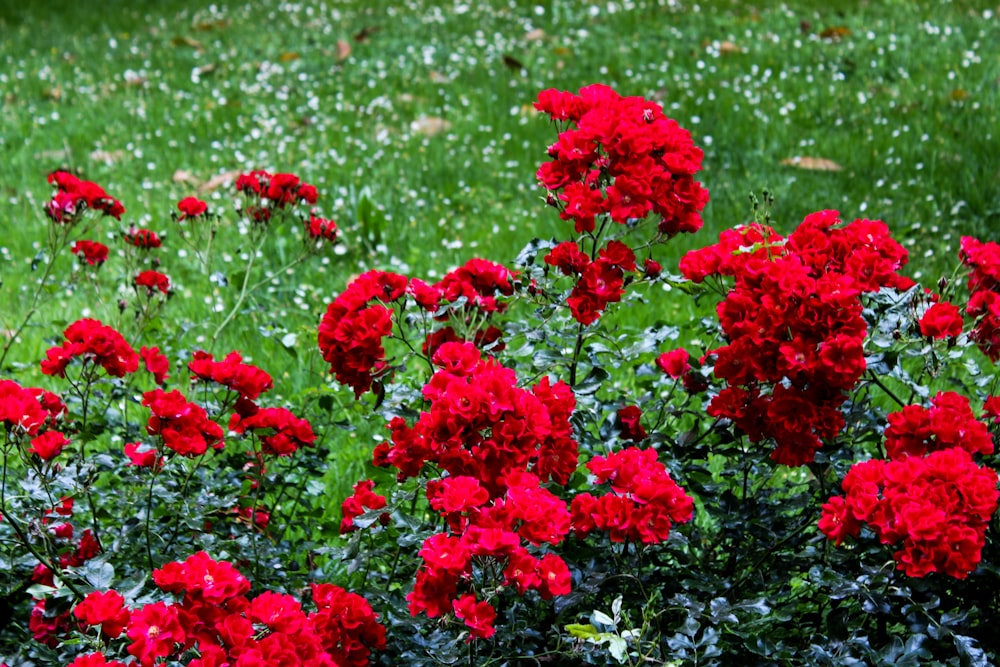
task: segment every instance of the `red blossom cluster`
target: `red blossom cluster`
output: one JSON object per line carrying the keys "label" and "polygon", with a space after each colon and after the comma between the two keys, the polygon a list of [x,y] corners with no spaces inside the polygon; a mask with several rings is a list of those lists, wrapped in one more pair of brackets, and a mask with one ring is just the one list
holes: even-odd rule
{"label": "red blossom cluster", "polygon": [[931,452],[952,448],[964,449],[971,454],[993,454],[994,444],[986,424],[977,420],[970,406],[969,398],[953,392],[941,392],[932,399],[930,409],[917,405],[907,405],[901,411],[888,414],[888,426],[885,431],[885,446],[888,459],[898,459],[907,456],[923,456]]}
{"label": "red blossom cluster", "polygon": [[958,446],[931,452],[925,457],[904,455],[901,459],[864,461],[853,466],[841,484],[846,496],[836,496],[824,505],[819,528],[838,545],[847,537],[857,538],[862,524],[869,524],[884,545],[902,545],[894,554],[898,569],[915,578],[938,572],[962,580],[978,566],[985,541],[985,532],[991,516],[997,509],[997,474],[992,469],[977,465],[968,451]]}
{"label": "red blossom cluster", "polygon": [[392,304],[405,306],[408,299],[446,325],[429,332],[422,346],[423,353],[431,358],[444,343],[465,341],[466,334],[479,349],[502,350],[501,329],[489,324],[489,317],[506,309],[502,298],[513,294],[516,275],[501,264],[474,257],[432,285],[416,278],[411,279],[399,274],[374,270],[359,276],[329,305],[319,326],[319,347],[337,381],[352,387],[357,398],[390,371],[382,339],[392,334],[394,320]]}
{"label": "red blossom cluster", "polygon": [[81,179],[68,172],[56,171],[48,175],[48,182],[58,189],[46,206],[46,215],[55,222],[62,224],[72,224],[78,221],[86,209],[101,211],[104,215],[120,219],[125,210],[120,201],[108,195],[102,187],[93,182]]}
{"label": "red blossom cluster", "polygon": [[[634,250],[618,240],[599,247],[603,224],[595,236],[596,220],[603,216],[621,225],[646,218],[651,212],[659,216],[658,238],[668,238],[682,232],[695,232],[702,226],[700,212],[708,200],[708,192],[692,177],[701,167],[702,151],[693,144],[689,133],[664,115],[659,104],[639,97],[622,97],[605,85],[590,85],[576,93],[543,90],[534,106],[555,120],[569,122],[575,126],[560,133],[557,142],[549,148],[550,161],[543,164],[536,174],[540,182],[550,191],[549,202],[559,207],[562,219],[574,221],[577,234],[586,235],[594,245],[591,253],[584,252],[577,241],[568,241],[555,246],[544,261],[576,281],[568,302],[574,319],[586,326],[598,319],[608,304],[621,301],[626,283],[625,272],[638,272]],[[659,264],[648,258],[642,273],[654,279],[662,270]]]}
{"label": "red blossom cluster", "polygon": [[71,441],[61,432],[54,429],[68,409],[58,396],[44,390],[24,388],[15,381],[7,380],[0,380],[0,423],[4,426],[8,440],[20,440],[31,438],[26,451],[36,455],[44,461],[50,461],[59,455]]}
{"label": "red blossom cluster", "polygon": [[141,288],[143,288],[147,297],[151,297],[158,292],[166,295],[170,295],[170,281],[168,276],[160,272],[153,270],[147,270],[139,273],[134,280],[134,285],[137,291]]}
{"label": "red blossom cluster", "polygon": [[[381,509],[387,506],[387,502],[385,497],[374,492],[374,482],[370,480],[361,480],[354,485],[352,494],[344,500],[341,507],[342,513],[342,519],[339,530],[342,535],[358,529],[353,520],[368,511]],[[384,524],[388,522],[390,516],[384,512],[380,517],[380,522]]]}
{"label": "red blossom cluster", "polygon": [[729,384],[712,401],[707,411],[713,416],[731,419],[754,443],[772,437],[777,445],[771,457],[785,466],[811,463],[823,439],[835,437],[845,424],[839,408],[866,368],[863,344],[867,332],[860,295],[887,287],[907,290],[914,282],[896,272],[907,262],[907,253],[890,235],[885,223],[859,219],[845,226],[835,210],[810,214],[786,240],[759,223],[721,233],[718,244],[686,254],[679,265],[684,276],[698,283],[710,275],[733,276],[736,282],[716,310],[728,344],[710,352],[716,376]]}
{"label": "red blossom cluster", "polygon": [[964,322],[959,308],[952,303],[944,302],[938,302],[930,306],[919,319],[919,328],[922,335],[929,338],[941,339],[958,337],[962,332]]}
{"label": "red blossom cluster", "polygon": [[210,353],[203,351],[196,351],[188,365],[192,382],[199,381],[214,382],[225,387],[246,400],[256,400],[259,396],[273,387],[272,377],[265,371],[256,366],[244,363],[241,353],[237,351],[230,352],[222,361],[216,361]]}
{"label": "red blossom cluster", "polygon": [[94,319],[85,318],[71,324],[63,331],[66,341],[63,345],[50,348],[46,353],[46,359],[41,362],[41,370],[43,374],[61,377],[65,377],[66,368],[75,358],[81,358],[84,364],[90,363],[102,367],[109,376],[122,377],[138,370],[139,356],[117,330]]}
{"label": "red blossom cluster", "polygon": [[143,394],[142,405],[149,407],[152,413],[148,421],[146,430],[149,435],[156,435],[161,437],[165,446],[178,454],[185,456],[198,456],[205,453],[208,447],[223,448],[223,429],[209,418],[204,408],[187,400],[181,392],[174,390],[167,392],[161,389],[156,389]]}
{"label": "red blossom cluster", "polygon": [[518,387],[515,373],[489,358],[484,358],[473,344],[452,342],[443,344],[434,355],[433,362],[439,368],[422,391],[430,406],[411,427],[400,417],[391,420],[392,444],[382,443],[375,448],[375,465],[396,467],[401,479],[417,475],[427,462],[454,476],[470,476],[478,480],[494,495],[501,494],[506,487],[505,477],[512,471],[532,471],[543,481],[551,480],[564,485],[576,468],[578,452],[569,418],[575,406],[575,399],[568,385],[560,381],[553,385],[546,376],[529,391]]}
{"label": "red blossom cluster", "polygon": [[168,358],[162,353],[158,347],[152,347],[142,346],[140,349],[140,355],[148,372],[153,375],[156,384],[163,385],[169,376],[170,362]]}
{"label": "red blossom cluster", "polygon": [[177,217],[178,223],[187,219],[206,215],[208,210],[207,203],[195,197],[187,197],[178,202],[177,207],[181,214]]}
{"label": "red blossom cluster", "polygon": [[158,248],[162,246],[162,241],[156,232],[143,228],[130,227],[122,236],[126,244],[144,250]]}
{"label": "red blossom cluster", "polygon": [[970,237],[962,237],[959,256],[962,262],[971,269],[968,279],[968,287],[971,292],[966,312],[976,320],[970,337],[993,362],[1000,360],[1000,244],[992,242],[982,242]]}
{"label": "red blossom cluster", "polygon": [[660,217],[658,232],[668,237],[683,232],[694,232],[702,227],[700,212],[708,200],[708,193],[692,177],[701,167],[703,152],[694,145],[689,132],[664,115],[658,103],[639,97],[622,97],[607,85],[595,84],[580,89],[579,94],[549,89],[540,93],[534,107],[557,121],[567,121],[576,127],[562,132],[548,151],[552,160],[542,165],[537,173],[538,180],[564,204],[561,218],[574,221],[578,233],[594,232],[596,216],[606,214],[619,225],[645,217],[652,212]]}
{"label": "red blossom cluster", "polygon": [[[90,593],[73,611],[77,618],[87,626],[98,627],[106,643],[125,635],[129,643],[126,649],[140,667],[150,667],[164,659],[171,662],[183,660],[188,667],[366,667],[372,650],[385,649],[385,630],[365,599],[331,584],[311,584],[315,611],[307,613],[297,599],[287,594],[266,591],[249,600],[250,582],[229,562],[213,560],[206,552],[198,552],[182,562],[173,562],[153,572],[153,581],[160,590],[180,596],[180,602],[154,602],[130,610],[116,591]],[[119,661],[108,661],[104,653],[90,653],[77,657],[70,667],[125,666]]]}
{"label": "red blossom cluster", "polygon": [[311,212],[308,221],[304,222],[308,238],[314,241],[325,241],[332,244],[336,241],[338,234],[338,228],[335,220],[322,218]]}
{"label": "red blossom cluster", "polygon": [[79,256],[81,261],[93,266],[101,266],[108,258],[109,252],[109,248],[105,245],[99,242],[87,240],[77,240],[70,249],[72,253]]}
{"label": "red blossom cluster", "polygon": [[235,184],[236,190],[248,198],[246,213],[256,222],[268,222],[274,213],[303,202],[312,205],[317,204],[318,192],[315,186],[304,182],[296,175],[288,173],[272,174],[263,170],[256,170],[239,176]]}
{"label": "red blossom cluster", "polygon": [[382,339],[391,334],[393,325],[392,311],[389,305],[406,295],[407,277],[394,273],[372,270],[354,279],[328,307],[318,327],[318,345],[337,381],[353,388],[357,398],[371,387],[373,382],[388,369]]}
{"label": "red blossom cluster", "polygon": [[258,436],[264,455],[289,456],[300,448],[313,445],[316,437],[309,422],[305,419],[299,418],[286,408],[278,407],[259,408],[248,401],[237,404],[238,411],[232,415],[229,426],[230,430],[240,434],[251,432]]}
{"label": "red blossom cluster", "polygon": [[666,540],[673,525],[691,520],[694,508],[693,500],[671,478],[665,466],[659,461],[655,450],[631,447],[604,457],[598,456],[588,462],[587,467],[594,474],[596,483],[610,485],[610,492],[597,498],[589,493],[578,494],[572,501],[572,528],[577,537],[584,538],[595,530],[607,533],[612,542],[626,542],[656,544]]}

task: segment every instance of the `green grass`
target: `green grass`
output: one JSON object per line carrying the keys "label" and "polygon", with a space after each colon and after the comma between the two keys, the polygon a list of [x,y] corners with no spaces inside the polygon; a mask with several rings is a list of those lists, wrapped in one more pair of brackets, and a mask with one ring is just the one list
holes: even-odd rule
{"label": "green grass", "polygon": [[[216,350],[239,348],[279,377],[278,391],[291,395],[322,383],[323,369],[309,339],[319,315],[352,274],[375,266],[433,279],[475,254],[507,262],[534,236],[568,236],[569,226],[544,205],[533,175],[555,133],[530,107],[539,90],[604,82],[625,94],[652,96],[706,148],[702,181],[712,192],[703,233],[673,241],[659,256],[671,271],[684,251],[712,242],[719,230],[749,220],[748,192],[768,187],[777,197],[776,224],[787,232],[809,211],[837,207],[845,216],[884,219],[911,251],[911,275],[931,282],[951,269],[961,234],[995,237],[1000,218],[1000,24],[989,2],[750,3],[738,2],[569,1],[244,3],[167,0],[154,5],[108,0],[99,5],[64,2],[0,4],[0,190],[0,215],[5,222],[0,259],[4,321],[17,320],[19,293],[31,280],[27,265],[45,234],[41,208],[51,193],[44,176],[56,168],[74,168],[122,200],[128,211],[121,225],[102,221],[99,237],[113,238],[131,222],[166,232],[176,202],[217,173],[258,168],[295,172],[320,187],[322,212],[341,222],[346,253],[298,268],[289,286],[258,297]],[[235,288],[219,289],[188,269],[169,239],[163,267],[180,286],[170,316],[197,324],[188,332],[169,331],[175,351],[206,344],[206,300],[232,306]],[[675,292],[650,294],[652,308],[633,323],[687,322],[703,311]],[[33,364],[60,328],[41,318],[15,360]],[[46,315],[55,323],[81,317],[81,301],[58,297]],[[832,159],[841,171],[812,171],[781,164],[795,156]],[[236,283],[242,240],[233,236],[221,269]],[[220,188],[207,197],[214,207],[230,207],[233,190]],[[263,269],[278,267],[283,250],[278,242],[262,258]],[[290,331],[302,342],[294,358],[277,342]],[[421,130],[427,119],[446,122],[436,135]],[[367,197],[378,212],[359,215],[361,197]],[[192,182],[177,182],[177,170],[189,172]]]}

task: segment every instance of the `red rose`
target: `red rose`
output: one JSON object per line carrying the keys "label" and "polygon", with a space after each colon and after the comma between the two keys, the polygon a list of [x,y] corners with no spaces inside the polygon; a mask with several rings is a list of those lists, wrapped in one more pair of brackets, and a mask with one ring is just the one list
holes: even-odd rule
{"label": "red rose", "polygon": [[941,302],[933,305],[924,313],[919,322],[921,334],[926,337],[939,339],[955,337],[961,334],[963,327],[963,319],[957,306],[947,302]]}

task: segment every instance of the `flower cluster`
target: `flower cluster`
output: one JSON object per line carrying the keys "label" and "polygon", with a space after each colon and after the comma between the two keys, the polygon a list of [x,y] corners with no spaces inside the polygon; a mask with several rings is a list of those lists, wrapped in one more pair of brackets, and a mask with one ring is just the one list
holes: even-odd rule
{"label": "flower cluster", "polygon": [[262,170],[256,170],[239,176],[235,184],[236,190],[244,195],[248,200],[246,212],[254,222],[268,222],[274,213],[303,202],[312,205],[317,204],[318,192],[315,186],[304,182],[296,175],[288,173],[273,174]]}
{"label": "flower cluster", "polygon": [[860,295],[886,287],[904,289],[914,284],[896,272],[907,262],[907,253],[890,235],[883,222],[862,219],[843,225],[836,210],[810,214],[786,240],[769,228],[755,224],[722,233],[718,244],[686,254],[679,265],[684,276],[698,283],[712,275],[735,277],[735,284],[716,310],[728,344],[709,353],[714,359],[714,374],[729,385],[713,398],[708,410],[710,415],[730,419],[755,442],[772,437],[777,445],[771,457],[785,466],[811,463],[824,438],[833,438],[844,426],[839,408],[866,368],[863,346],[867,331]]}
{"label": "flower cluster", "polygon": [[599,250],[597,259],[593,261],[581,250],[576,242],[568,241],[555,246],[543,259],[546,263],[559,269],[563,274],[575,276],[576,282],[567,302],[574,319],[585,325],[595,322],[609,304],[621,301],[624,294],[625,272],[637,272],[635,255],[630,247],[619,241],[612,241]]}
{"label": "flower cluster", "polygon": [[515,373],[489,358],[484,358],[473,344],[452,342],[440,346],[432,360],[438,369],[424,388],[423,393],[430,405],[411,428],[398,416],[391,421],[392,443],[381,443],[374,452],[376,465],[389,465],[398,469],[400,479],[415,476],[427,462],[454,476],[469,476],[478,480],[495,496],[506,488],[505,479],[509,472],[531,470],[542,480],[565,484],[576,467],[578,453],[569,419],[576,402],[569,387],[562,381],[552,384],[546,376],[530,391],[518,387]]}
{"label": "flower cluster", "polygon": [[986,424],[977,420],[970,406],[969,399],[955,392],[941,392],[932,399],[930,409],[916,404],[907,406],[900,411],[888,414],[888,426],[885,431],[885,447],[888,458],[899,459],[909,456],[924,456],[931,452],[952,448],[961,448],[972,454],[993,454],[994,444]]}
{"label": "flower cluster", "polygon": [[[386,507],[387,502],[385,497],[374,492],[374,482],[370,480],[361,480],[354,485],[352,495],[347,497],[342,504],[342,519],[339,531],[343,534],[356,530],[358,527],[353,520],[368,511],[381,509]],[[381,523],[387,523],[390,517],[386,512],[379,516]]]}
{"label": "flower cluster", "polygon": [[619,225],[645,217],[651,212],[659,216],[658,231],[668,237],[683,232],[695,232],[702,226],[700,211],[708,201],[708,193],[692,177],[701,167],[703,152],[694,145],[689,132],[664,115],[658,103],[638,97],[623,97],[606,85],[594,84],[580,89],[579,94],[548,89],[540,93],[534,107],[557,121],[567,121],[576,127],[562,131],[548,152],[552,160],[542,165],[537,173],[538,180],[563,203],[561,218],[574,221],[577,233],[594,232],[596,216],[606,214]]}
{"label": "flower cluster", "polygon": [[598,456],[588,462],[587,467],[594,475],[596,484],[609,484],[611,492],[597,498],[589,493],[578,494],[572,501],[572,528],[577,537],[584,538],[595,530],[607,533],[612,542],[626,542],[656,544],[666,540],[673,525],[691,520],[694,509],[693,500],[671,478],[665,466],[658,460],[656,450],[631,447],[604,457]]}
{"label": "flower cluster", "polygon": [[839,545],[846,537],[858,537],[862,523],[869,524],[884,545],[902,545],[894,554],[898,569],[915,578],[936,572],[963,580],[980,562],[988,521],[997,508],[997,474],[992,469],[978,466],[966,450],[953,447],[932,452],[925,457],[909,456],[899,460],[871,460],[853,465],[842,483],[845,496],[834,497],[824,505],[819,528]]}
{"label": "flower cluster", "polygon": [[100,266],[107,260],[109,252],[109,248],[105,245],[99,242],[87,240],[79,240],[73,243],[71,250],[72,253],[79,256],[81,261],[93,266]]}
{"label": "flower cluster", "polygon": [[122,377],[138,370],[139,356],[117,330],[94,319],[85,318],[71,324],[63,331],[66,340],[63,345],[50,348],[46,353],[46,359],[41,362],[41,370],[43,374],[61,377],[65,377],[65,372],[72,359],[81,358],[84,364],[90,363],[102,367],[109,376]]}
{"label": "flower cluster", "polygon": [[240,434],[251,432],[258,436],[264,454],[282,456],[288,456],[300,448],[314,444],[316,437],[309,422],[296,416],[286,408],[277,407],[259,408],[248,402],[243,402],[238,405],[238,412],[232,415],[229,426],[230,430]]}
{"label": "flower cluster", "polygon": [[161,389],[156,389],[143,394],[142,405],[149,407],[152,412],[146,427],[147,434],[160,436],[165,446],[178,454],[186,456],[198,456],[205,453],[208,447],[219,448],[223,446],[223,429],[209,418],[204,408],[187,400],[181,392],[174,390],[167,392]]}
{"label": "flower cluster", "polygon": [[[385,649],[385,631],[365,599],[330,584],[312,584],[313,612],[307,613],[296,598],[285,594],[266,591],[249,600],[250,582],[229,562],[213,560],[206,552],[198,552],[182,562],[173,562],[153,572],[153,582],[162,591],[180,596],[180,602],[153,602],[130,610],[116,591],[90,593],[74,610],[74,615],[87,626],[98,627],[106,643],[125,637],[127,653],[142,667],[150,667],[164,659],[172,662],[184,659],[187,667],[220,667],[224,665],[266,667],[308,666],[313,667],[363,667],[368,664],[371,651]],[[104,653],[90,653],[77,657],[72,667],[124,664],[118,661],[108,662]]]}
{"label": "flower cluster", "polygon": [[971,269],[968,279],[968,287],[971,293],[966,311],[971,316],[977,319],[970,337],[993,362],[1000,360],[1000,244],[992,242],[981,242],[971,237],[962,237],[959,256],[963,263]]}
{"label": "flower cluster", "polygon": [[233,351],[221,361],[216,361],[210,353],[202,351],[196,351],[188,365],[191,375],[192,382],[199,381],[214,382],[237,394],[242,398],[248,400],[256,400],[259,396],[273,387],[273,380],[267,372],[255,366],[244,363],[242,355],[237,351]]}
{"label": "flower cluster", "polygon": [[338,228],[335,220],[322,218],[311,212],[309,219],[305,224],[307,238],[315,242],[325,241],[331,244],[336,241],[338,234]]}
{"label": "flower cluster", "polygon": [[142,287],[146,297],[152,297],[158,292],[169,296],[170,292],[170,281],[168,276],[160,272],[153,270],[146,270],[139,273],[134,280],[134,285],[138,293]]}
{"label": "flower cluster", "polygon": [[104,215],[120,219],[125,210],[120,201],[108,195],[102,187],[93,182],[81,179],[68,172],[56,171],[48,175],[48,182],[58,189],[46,206],[46,215],[55,222],[62,224],[76,224],[86,209],[101,211]]}
{"label": "flower cluster", "polygon": [[123,235],[123,239],[127,245],[132,246],[141,250],[147,250],[162,247],[162,241],[157,233],[149,229],[130,227]]}

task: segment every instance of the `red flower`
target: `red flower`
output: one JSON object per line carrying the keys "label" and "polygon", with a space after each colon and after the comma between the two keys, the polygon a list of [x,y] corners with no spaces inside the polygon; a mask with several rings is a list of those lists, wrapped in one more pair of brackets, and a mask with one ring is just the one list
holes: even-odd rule
{"label": "red flower", "polygon": [[150,249],[162,247],[162,242],[159,236],[151,230],[147,229],[139,229],[131,227],[123,236],[126,243],[141,249]]}
{"label": "red flower", "polygon": [[201,216],[206,214],[207,210],[207,203],[194,197],[187,197],[179,202],[177,207],[180,212],[179,221],[182,221],[188,218]]}
{"label": "red flower", "polygon": [[186,599],[213,605],[221,605],[247,593],[250,589],[250,583],[230,562],[213,560],[204,550],[192,555],[182,562],[171,562],[152,573],[153,580],[157,587],[166,592],[175,593],[184,592]]}
{"label": "red flower", "polygon": [[162,386],[169,375],[169,370],[170,364],[169,360],[165,355],[161,353],[158,347],[150,347],[142,346],[140,350],[140,356],[144,363],[147,370],[154,376],[154,380],[157,384]]}
{"label": "red flower", "polygon": [[81,260],[90,265],[101,265],[108,259],[109,250],[107,246],[98,242],[86,240],[79,240],[74,243],[71,249],[71,252],[80,256]]}
{"label": "red flower", "polygon": [[42,425],[49,419],[49,415],[40,403],[31,390],[23,388],[16,382],[11,380],[0,380],[0,423],[9,431],[16,435],[25,434],[32,436],[37,434]]}
{"label": "red flower", "polygon": [[662,353],[657,359],[656,363],[660,370],[672,378],[678,379],[685,375],[691,368],[690,361],[690,354],[687,350],[681,349],[677,349],[671,351]]}
{"label": "red flower", "polygon": [[[386,507],[386,498],[373,492],[374,484],[373,480],[363,480],[356,483],[353,489],[353,494],[344,500],[341,507],[343,516],[340,526],[340,533],[344,534],[355,530],[354,518],[362,515],[367,511],[380,509]],[[389,515],[384,513],[380,515],[388,521]]]}
{"label": "red flower", "polygon": [[171,656],[174,652],[176,645],[184,643],[186,634],[178,618],[178,609],[174,606],[168,606],[161,601],[143,607],[133,612],[127,631],[127,636],[133,641],[128,647],[128,653],[138,659],[142,667],[151,667],[159,658]]}
{"label": "red flower", "polygon": [[956,337],[962,333],[964,322],[958,307],[948,302],[939,302],[931,306],[920,319],[919,323],[921,334],[926,337],[939,339]]}
{"label": "red flower", "polygon": [[320,640],[324,649],[332,655],[336,664],[353,667],[366,667],[371,650],[384,650],[386,646],[386,629],[379,622],[369,603],[362,597],[331,584],[311,584],[313,598],[318,610],[309,615],[309,623]]}
{"label": "red flower", "polygon": [[93,182],[80,179],[72,174],[62,171],[57,171],[49,175],[48,181],[57,187],[57,192],[46,208],[47,215],[55,222],[69,224],[75,223],[86,208],[101,211],[106,216],[110,216],[120,219],[125,210],[120,202],[106,193],[102,187]]}
{"label": "red flower", "polygon": [[143,394],[142,405],[149,407],[152,413],[146,428],[148,435],[160,435],[166,446],[181,455],[194,456],[203,454],[209,446],[216,448],[222,448],[223,430],[219,425],[209,419],[204,409],[190,402],[178,391],[165,392],[160,388]]}
{"label": "red flower", "polygon": [[633,405],[620,408],[617,413],[619,427],[622,439],[637,442],[645,439],[648,435],[640,421],[642,413],[638,406]]}
{"label": "red flower", "polygon": [[161,466],[163,461],[162,457],[158,457],[156,449],[151,448],[140,451],[140,447],[142,447],[142,443],[135,442],[124,444],[124,452],[129,460],[128,466],[146,467]]}
{"label": "red flower", "polygon": [[453,607],[456,617],[463,620],[470,631],[469,642],[474,638],[489,638],[495,634],[494,624],[496,617],[496,613],[493,607],[487,602],[477,602],[475,594],[468,594],[453,602]]}
{"label": "red flower", "polygon": [[91,653],[79,656],[71,663],[66,667],[126,667],[125,664],[119,661],[112,661],[108,662],[105,656],[100,653]]}
{"label": "red flower", "polygon": [[137,289],[141,287],[145,288],[147,296],[152,296],[157,290],[165,295],[169,295],[170,291],[170,280],[165,274],[152,270],[147,270],[138,274],[135,279],[134,283]]}
{"label": "red flower", "polygon": [[82,357],[85,362],[92,362],[102,367],[110,376],[121,377],[138,369],[139,357],[117,330],[94,319],[81,319],[70,325],[63,333],[67,341],[61,346],[50,348],[46,353],[46,360],[41,361],[41,370],[43,374],[65,377],[65,369],[74,358]]}
{"label": "red flower", "polygon": [[238,433],[249,431],[263,431],[259,435],[263,453],[284,456],[294,453],[299,447],[312,445],[315,441],[315,435],[308,421],[296,417],[286,408],[263,408],[252,415],[242,418],[238,415],[234,415],[229,428]]}
{"label": "red flower", "polygon": [[310,217],[306,225],[307,232],[312,239],[328,241],[332,243],[336,240],[338,231],[337,225],[334,220],[320,218],[310,212]]}
{"label": "red flower", "polygon": [[62,451],[70,442],[63,433],[55,431],[48,431],[32,439],[29,452],[36,454],[43,460],[48,461],[59,455]]}
{"label": "red flower", "polygon": [[123,597],[117,592],[112,589],[105,592],[94,591],[90,593],[74,608],[74,615],[89,626],[101,626],[101,634],[111,638],[117,638],[128,624],[130,617],[130,612],[125,606]]}

